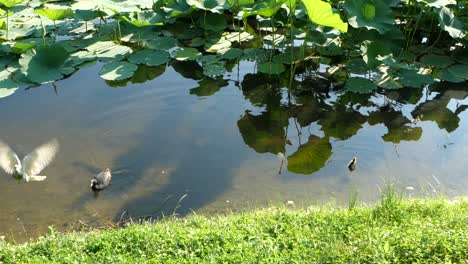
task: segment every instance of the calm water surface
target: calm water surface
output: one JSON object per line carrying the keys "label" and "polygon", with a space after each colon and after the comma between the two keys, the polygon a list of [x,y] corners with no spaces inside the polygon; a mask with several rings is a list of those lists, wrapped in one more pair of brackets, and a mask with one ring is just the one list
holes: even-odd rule
{"label": "calm water surface", "polygon": [[[68,79],[57,82],[55,87],[48,85],[21,91],[0,100],[0,138],[9,144],[21,157],[40,144],[54,137],[62,144],[59,155],[43,173],[49,177],[43,182],[18,183],[0,171],[0,233],[10,240],[21,241],[44,233],[51,224],[62,229],[79,226],[79,222],[96,225],[118,221],[123,211],[134,217],[172,213],[176,207],[179,214],[194,212],[209,214],[282,203],[292,199],[298,206],[334,200],[345,204],[351,192],[358,192],[362,201],[374,201],[387,181],[397,182],[399,188],[411,195],[429,195],[441,193],[450,196],[467,194],[468,180],[466,173],[466,159],[468,155],[467,106],[468,84],[440,84],[422,89],[405,89],[384,94],[362,95],[333,91],[310,78],[298,79],[288,93],[285,81],[254,73],[254,64],[244,63],[223,79],[204,79],[197,64],[179,62],[168,67],[140,68],[138,78],[128,83],[107,83],[98,77],[99,65],[82,70]],[[93,175],[108,166],[114,171],[112,185],[97,195],[90,190],[89,182]],[[345,165],[355,155],[358,159],[358,168],[351,173]],[[414,191],[405,190],[410,185]]]}

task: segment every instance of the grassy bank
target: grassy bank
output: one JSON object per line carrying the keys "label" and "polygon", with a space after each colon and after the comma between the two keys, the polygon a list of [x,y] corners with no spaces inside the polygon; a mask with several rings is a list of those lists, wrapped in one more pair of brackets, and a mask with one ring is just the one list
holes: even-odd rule
{"label": "grassy bank", "polygon": [[211,263],[381,263],[399,262],[404,263],[466,263],[468,259],[468,201],[464,199],[452,201],[442,199],[402,200],[392,195],[384,195],[380,202],[371,207],[360,207],[339,209],[328,207],[292,211],[285,208],[272,208],[237,214],[207,218],[195,215],[180,219],[168,219],[157,223],[138,225],[131,225],[126,228],[83,233],[51,234],[37,241],[21,245],[16,245],[0,242],[0,260],[6,263],[43,263],[47,262],[64,263]]}

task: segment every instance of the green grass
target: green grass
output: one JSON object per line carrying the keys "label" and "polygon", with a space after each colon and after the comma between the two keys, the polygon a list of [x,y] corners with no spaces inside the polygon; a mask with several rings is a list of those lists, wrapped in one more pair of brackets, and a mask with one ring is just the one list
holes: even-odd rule
{"label": "green grass", "polygon": [[328,206],[290,211],[286,208],[270,208],[224,216],[206,217],[195,215],[184,218],[171,218],[155,223],[132,225],[125,228],[83,233],[79,232],[60,234],[53,232],[46,237],[26,244],[17,245],[0,242],[0,262],[9,263],[210,263],[422,263],[468,263],[468,201],[464,199],[449,201],[445,199],[403,199],[389,192],[384,194],[380,202],[373,206],[359,206],[339,209]]}

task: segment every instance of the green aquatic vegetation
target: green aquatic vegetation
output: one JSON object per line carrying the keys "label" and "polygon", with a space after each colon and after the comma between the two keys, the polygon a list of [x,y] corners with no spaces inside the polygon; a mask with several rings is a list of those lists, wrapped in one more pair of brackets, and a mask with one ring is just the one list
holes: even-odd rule
{"label": "green aquatic vegetation", "polygon": [[[390,89],[400,89],[408,86],[417,87],[441,80],[453,82],[461,82],[466,80],[463,72],[466,59],[466,26],[467,16],[463,4],[452,0],[409,1],[387,0],[357,0],[335,1],[307,0],[302,1],[276,0],[263,1],[245,0],[165,0],[150,1],[142,0],[123,1],[105,0],[96,1],[90,0],[65,2],[59,1],[6,1],[0,1],[0,21],[6,21],[0,27],[0,55],[15,55],[12,63],[17,63],[22,56],[30,50],[55,43],[65,49],[69,56],[65,64],[70,72],[52,75],[61,78],[78,69],[86,63],[96,61],[108,63],[122,61],[137,64],[155,65],[167,63],[171,60],[192,60],[200,64],[206,76],[221,76],[230,70],[227,66],[245,60],[254,61],[258,72],[274,75],[289,73],[291,83],[297,69],[319,63],[328,64],[327,77],[338,84],[346,83],[345,89],[358,92],[374,92],[377,88]],[[346,81],[353,74],[365,74],[369,88],[365,88],[354,80]],[[198,60],[209,54],[219,54],[216,63]],[[159,50],[171,53],[169,58],[166,53],[153,52],[149,50]],[[42,36],[42,44],[34,41]],[[155,57],[143,59],[143,55]],[[421,71],[421,63],[426,68]]]}

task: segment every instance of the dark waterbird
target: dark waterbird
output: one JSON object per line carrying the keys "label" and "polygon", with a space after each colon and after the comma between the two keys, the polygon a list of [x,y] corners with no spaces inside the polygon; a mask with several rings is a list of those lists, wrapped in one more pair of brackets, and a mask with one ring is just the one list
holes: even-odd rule
{"label": "dark waterbird", "polygon": [[94,190],[101,190],[109,186],[111,181],[112,176],[111,171],[109,168],[106,168],[106,169],[93,177],[95,178],[91,180],[91,182],[90,187]]}
{"label": "dark waterbird", "polygon": [[357,165],[357,158],[355,157],[354,156],[350,162],[349,162],[347,166],[350,171],[354,171],[356,169]]}

